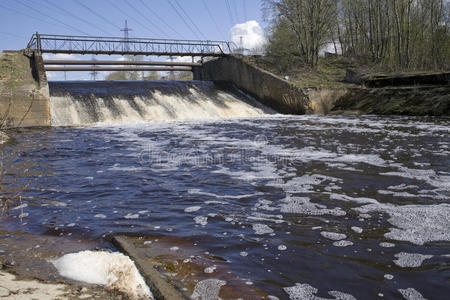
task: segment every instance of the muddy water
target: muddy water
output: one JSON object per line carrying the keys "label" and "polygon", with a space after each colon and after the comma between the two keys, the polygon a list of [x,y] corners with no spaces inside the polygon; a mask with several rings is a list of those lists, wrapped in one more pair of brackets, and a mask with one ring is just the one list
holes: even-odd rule
{"label": "muddy water", "polygon": [[[449,119],[431,119],[379,117],[305,117],[265,116],[257,118],[117,125],[77,128],[55,128],[48,130],[22,130],[16,133],[17,144],[3,146],[3,168],[9,173],[2,181],[5,195],[22,194],[22,204],[13,203],[8,214],[2,218],[1,227],[6,230],[19,229],[29,233],[54,235],[63,238],[100,239],[114,233],[135,233],[144,235],[177,237],[214,257],[220,257],[220,268],[226,266],[236,280],[281,299],[299,299],[313,295],[333,299],[371,299],[375,298],[400,299],[420,294],[429,299],[446,299],[450,291],[450,123]],[[213,264],[205,272],[205,277],[221,279]]]}

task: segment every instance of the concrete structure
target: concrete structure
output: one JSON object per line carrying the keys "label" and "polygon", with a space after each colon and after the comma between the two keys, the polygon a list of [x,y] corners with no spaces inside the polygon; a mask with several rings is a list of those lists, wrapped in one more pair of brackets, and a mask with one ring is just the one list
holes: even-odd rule
{"label": "concrete structure", "polygon": [[310,106],[308,96],[299,88],[285,80],[273,74],[259,68],[251,65],[238,58],[231,56],[220,58],[206,62],[200,67],[193,67],[194,80],[226,81],[234,83],[238,88],[251,95],[264,104],[281,113],[292,114],[304,114]]}
{"label": "concrete structure", "polygon": [[29,53],[26,56],[24,51],[16,51],[0,54],[0,127],[7,127],[50,126],[50,103],[48,86],[42,58],[39,54]]}

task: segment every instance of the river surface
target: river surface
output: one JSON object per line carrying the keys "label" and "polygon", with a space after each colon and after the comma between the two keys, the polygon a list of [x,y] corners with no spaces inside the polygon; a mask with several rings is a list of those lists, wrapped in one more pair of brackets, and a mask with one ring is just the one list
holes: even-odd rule
{"label": "river surface", "polygon": [[11,209],[3,218],[0,226],[4,229],[72,238],[100,239],[119,232],[171,236],[186,238],[205,251],[223,258],[233,274],[252,286],[281,299],[313,299],[312,295],[329,299],[419,299],[420,294],[429,299],[448,299],[450,290],[450,120],[397,117],[333,117],[303,116],[295,117],[273,115],[252,118],[94,126],[88,127],[58,127],[46,130],[24,129],[15,132],[16,144],[3,145],[3,167],[8,174],[3,180],[5,192],[22,194],[22,205]]}

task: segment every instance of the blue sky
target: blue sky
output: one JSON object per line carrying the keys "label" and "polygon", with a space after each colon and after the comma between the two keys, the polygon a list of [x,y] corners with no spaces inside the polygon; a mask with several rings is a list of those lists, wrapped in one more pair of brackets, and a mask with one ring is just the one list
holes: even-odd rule
{"label": "blue sky", "polygon": [[[251,20],[255,20],[262,24],[261,0],[169,0],[127,0],[0,0],[0,50],[24,48],[33,33],[37,31],[41,33],[76,35],[107,35],[122,36],[120,29],[124,27],[124,21],[128,19],[128,24],[131,29],[130,37],[180,38],[189,39],[229,40],[229,32],[233,25]],[[184,16],[187,26],[174,10],[170,3],[178,9],[179,13],[183,15],[183,10],[188,14],[194,24]],[[97,16],[88,10],[83,5],[96,12],[100,16]],[[204,3],[208,6],[211,16],[206,9]],[[178,6],[177,2],[181,5],[182,9]],[[228,2],[230,10],[226,7]],[[158,17],[152,13],[156,13]]]}

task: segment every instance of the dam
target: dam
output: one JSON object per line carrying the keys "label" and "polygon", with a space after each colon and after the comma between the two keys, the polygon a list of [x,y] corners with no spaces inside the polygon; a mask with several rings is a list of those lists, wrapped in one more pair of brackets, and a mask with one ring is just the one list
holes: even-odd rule
{"label": "dam", "polygon": [[51,123],[54,126],[90,125],[100,123],[133,123],[140,122],[182,120],[216,118],[261,116],[267,114],[274,114],[274,111],[239,90],[230,84],[220,86],[212,82],[188,81],[113,81],[91,82],[81,81],[79,82],[49,82]]}

